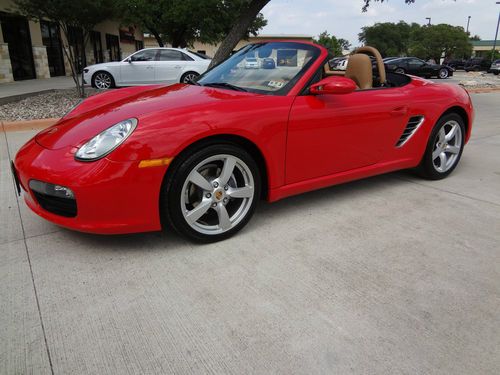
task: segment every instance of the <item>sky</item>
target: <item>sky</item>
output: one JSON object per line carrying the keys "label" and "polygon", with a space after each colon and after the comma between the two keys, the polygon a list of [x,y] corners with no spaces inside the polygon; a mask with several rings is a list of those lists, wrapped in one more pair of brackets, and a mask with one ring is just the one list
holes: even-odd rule
{"label": "sky", "polygon": [[325,30],[339,38],[349,39],[353,47],[360,45],[358,38],[358,34],[363,26],[372,25],[378,22],[397,22],[401,20],[409,23],[414,22],[422,24],[427,24],[426,17],[431,17],[431,24],[445,23],[466,28],[468,16],[471,16],[469,31],[472,35],[478,35],[484,40],[494,40],[497,21],[500,10],[500,4],[496,4],[496,0],[417,0],[412,4],[407,4],[402,0],[390,0],[379,3],[373,1],[365,14],[361,12],[363,0],[272,0],[262,11],[269,24],[259,34],[301,34],[315,36]]}

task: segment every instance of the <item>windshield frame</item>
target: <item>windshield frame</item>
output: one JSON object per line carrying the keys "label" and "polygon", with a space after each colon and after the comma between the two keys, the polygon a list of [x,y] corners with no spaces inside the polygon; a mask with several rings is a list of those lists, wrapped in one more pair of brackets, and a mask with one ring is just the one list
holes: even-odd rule
{"label": "windshield frame", "polygon": [[[311,70],[322,57],[324,53],[323,49],[319,46],[313,43],[297,41],[263,41],[246,45],[241,48],[222,62],[208,70],[204,73],[196,80],[196,84],[204,86],[204,83],[217,83],[214,81],[203,82],[204,79],[215,71],[219,69],[231,59],[239,59],[237,64],[245,60],[245,56],[252,50],[267,44],[282,44],[284,49],[292,49],[293,45],[297,49],[304,49],[312,52],[312,55],[309,61],[299,70],[295,76],[280,89],[274,91],[270,91],[247,87],[242,87],[246,92],[257,94],[275,96],[287,96],[294,89],[297,85]],[[234,85],[234,82],[226,82],[229,83]]]}

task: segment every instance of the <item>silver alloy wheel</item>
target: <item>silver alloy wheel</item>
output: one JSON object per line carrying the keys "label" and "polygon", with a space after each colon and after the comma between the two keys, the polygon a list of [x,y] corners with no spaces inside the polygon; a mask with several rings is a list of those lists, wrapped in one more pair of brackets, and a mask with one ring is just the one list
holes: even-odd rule
{"label": "silver alloy wheel", "polygon": [[101,73],[97,73],[95,77],[94,78],[94,82],[95,86],[99,89],[107,89],[111,88],[112,83],[110,75],[106,73],[102,72]]}
{"label": "silver alloy wheel", "polygon": [[238,225],[245,217],[251,208],[254,197],[254,179],[250,169],[243,161],[234,155],[222,154],[207,158],[194,167],[185,180],[180,199],[181,208],[184,218],[190,227],[200,233],[210,235],[224,233]]}
{"label": "silver alloy wheel", "polygon": [[198,76],[196,73],[189,73],[185,75],[183,79],[183,83],[190,83],[194,81]]}
{"label": "silver alloy wheel", "polygon": [[450,120],[444,124],[436,135],[435,144],[432,155],[432,160],[434,168],[441,173],[445,173],[453,167],[458,159],[462,145],[462,130],[458,122],[454,120]]}
{"label": "silver alloy wheel", "polygon": [[441,69],[439,72],[439,78],[443,79],[447,78],[449,74],[447,69]]}

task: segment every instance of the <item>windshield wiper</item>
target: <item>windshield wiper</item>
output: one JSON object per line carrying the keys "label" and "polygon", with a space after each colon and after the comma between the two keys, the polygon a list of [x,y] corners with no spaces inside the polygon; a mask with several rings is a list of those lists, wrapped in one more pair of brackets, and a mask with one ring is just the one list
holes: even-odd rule
{"label": "windshield wiper", "polygon": [[243,88],[237,86],[224,82],[212,82],[214,83],[209,83],[203,84],[203,86],[212,87],[219,87],[231,89],[237,91],[247,92],[247,90]]}

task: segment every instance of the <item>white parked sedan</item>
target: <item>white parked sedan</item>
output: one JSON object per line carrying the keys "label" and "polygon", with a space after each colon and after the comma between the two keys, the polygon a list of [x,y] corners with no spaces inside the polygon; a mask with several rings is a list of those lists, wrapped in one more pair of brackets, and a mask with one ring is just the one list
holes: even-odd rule
{"label": "white parked sedan", "polygon": [[96,64],[84,68],[84,83],[89,84],[99,89],[106,89],[118,86],[132,86],[150,84],[171,84],[181,82],[187,83],[194,79],[207,70],[211,60],[205,56],[185,49],[169,48],[146,48],[138,51],[121,61]]}

